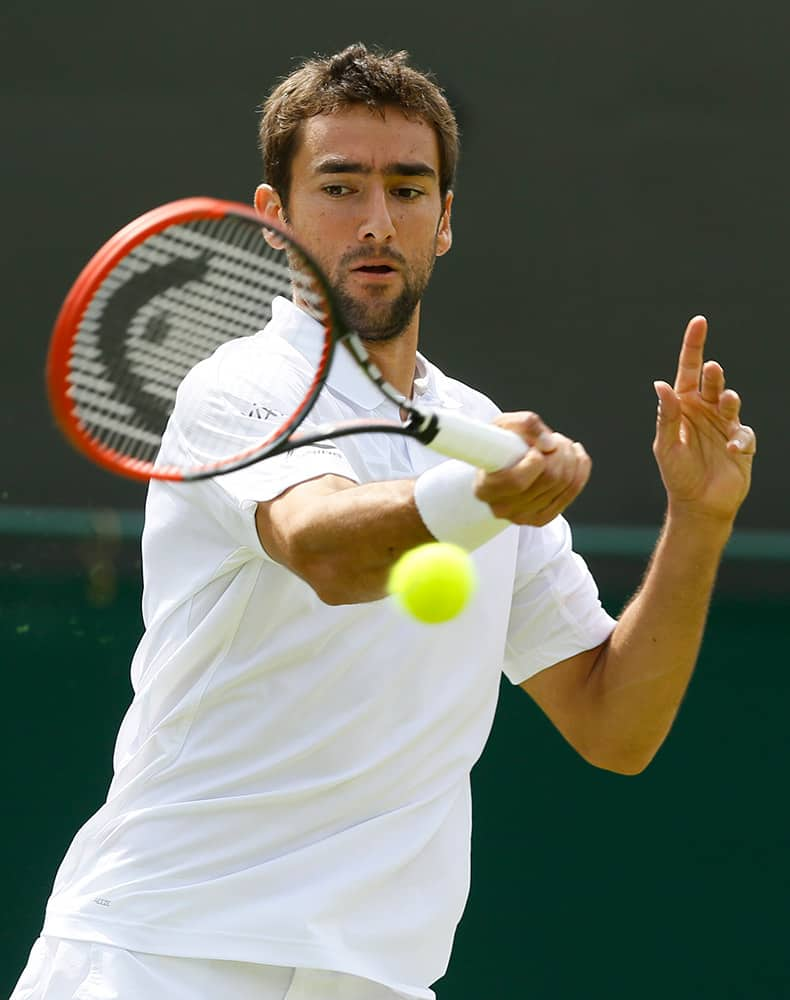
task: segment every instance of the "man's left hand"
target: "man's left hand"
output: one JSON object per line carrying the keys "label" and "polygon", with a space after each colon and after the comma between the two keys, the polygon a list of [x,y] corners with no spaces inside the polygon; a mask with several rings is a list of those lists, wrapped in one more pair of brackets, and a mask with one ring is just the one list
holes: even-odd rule
{"label": "man's left hand", "polygon": [[667,493],[670,512],[706,517],[731,523],[750,488],[752,460],[756,450],[756,437],[753,430],[740,422],[741,399],[733,389],[725,387],[724,369],[715,361],[704,361],[703,353],[707,331],[707,320],[698,315],[687,325],[680,353],[674,388],[661,380],[654,384],[660,402],[653,449]]}

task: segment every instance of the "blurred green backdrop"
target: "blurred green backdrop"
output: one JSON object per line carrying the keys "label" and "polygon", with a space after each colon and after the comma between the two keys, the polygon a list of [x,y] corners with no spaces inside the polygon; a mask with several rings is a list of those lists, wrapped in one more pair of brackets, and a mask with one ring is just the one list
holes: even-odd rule
{"label": "blurred green backdrop", "polygon": [[[786,790],[788,677],[786,647],[789,603],[781,585],[788,568],[788,540],[773,539],[775,558],[749,558],[759,541],[747,535],[726,562],[695,679],[671,735],[650,768],[639,777],[626,778],[595,770],[574,754],[521,690],[503,682],[499,710],[487,749],[474,771],[473,888],[448,975],[436,986],[439,1000],[526,997],[542,1000],[650,1000],[738,997],[765,1000],[790,996],[790,952],[787,945],[790,862]],[[134,514],[123,520],[107,512],[60,518],[61,537],[37,535],[37,519],[7,520],[0,574],[0,656],[6,680],[3,714],[7,796],[2,848],[5,893],[0,940],[0,989],[10,989],[38,932],[56,868],[74,832],[101,802],[108,785],[116,729],[130,698],[129,661],[142,627]],[[614,614],[640,577],[645,538],[581,528],[576,543],[606,585],[601,596]]]}

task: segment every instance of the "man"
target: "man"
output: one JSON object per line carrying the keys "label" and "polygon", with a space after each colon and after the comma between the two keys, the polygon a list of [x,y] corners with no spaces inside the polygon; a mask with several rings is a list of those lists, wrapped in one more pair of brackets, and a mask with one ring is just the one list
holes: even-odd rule
{"label": "man", "polygon": [[[675,386],[656,382],[659,410],[654,450],[668,496],[666,523],[643,584],[617,623],[604,612],[585,564],[573,553],[563,511],[586,485],[591,463],[582,446],[553,431],[533,413],[501,414],[486,397],[441,373],[417,351],[421,299],[436,258],[449,251],[457,132],[442,92],[398,55],[379,56],[359,45],[300,67],[275,89],[263,110],[262,135],[266,176],[254,199],[261,218],[289,228],[321,263],[380,370],[401,392],[496,422],[520,434],[531,447],[516,467],[486,475],[395,436],[355,436],[191,485],[151,484],[143,543],[145,632],[131,669],[136,694],[119,734],[109,800],[78,834],[58,873],[43,929],[13,1000],[68,997],[213,998],[222,991],[236,1000],[428,998],[445,969],[468,891],[470,820],[469,775],[490,731],[502,669],[526,690],[586,761],[625,774],[637,774],[650,762],[672,724],[696,660],[717,565],[749,483],[756,436],[739,421],[740,403],[716,362],[703,363],[706,322],[697,316],[685,331]],[[264,332],[226,346],[188,375],[183,392],[207,398],[217,434],[238,415],[287,405],[288,377],[267,380],[266,352],[287,343],[298,358],[314,345],[315,321],[296,304],[280,299]],[[460,541],[473,551],[482,586],[473,604],[452,623],[430,627],[402,619],[384,593],[389,569],[402,552],[431,539]],[[391,413],[342,353],[314,410],[316,422]],[[189,447],[190,429],[177,406],[162,448]]]}

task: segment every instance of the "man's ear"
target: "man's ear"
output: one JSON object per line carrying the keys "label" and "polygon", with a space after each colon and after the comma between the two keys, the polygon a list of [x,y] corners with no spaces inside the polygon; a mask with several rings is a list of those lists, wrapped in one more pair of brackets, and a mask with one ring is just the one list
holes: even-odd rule
{"label": "man's ear", "polygon": [[[268,184],[261,184],[256,188],[254,200],[255,207],[265,226],[267,221],[282,229],[287,229],[288,225],[285,210],[278,192]],[[283,249],[284,245],[272,230],[264,230],[264,238],[274,249]]]}
{"label": "man's ear", "polygon": [[448,191],[445,200],[444,210],[440,219],[437,232],[436,247],[436,257],[441,256],[448,252],[452,244],[451,213],[453,198],[453,191]]}

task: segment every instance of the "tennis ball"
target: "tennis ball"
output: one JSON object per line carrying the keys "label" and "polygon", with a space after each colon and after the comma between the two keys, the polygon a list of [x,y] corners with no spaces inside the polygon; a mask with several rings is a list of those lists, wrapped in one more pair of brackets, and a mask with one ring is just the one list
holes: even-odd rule
{"label": "tennis ball", "polygon": [[435,542],[421,545],[406,552],[391,568],[388,584],[389,593],[394,596],[401,607],[419,621],[426,623],[439,623],[449,620],[462,611],[475,590],[477,581],[474,564],[465,550],[456,544]]}

